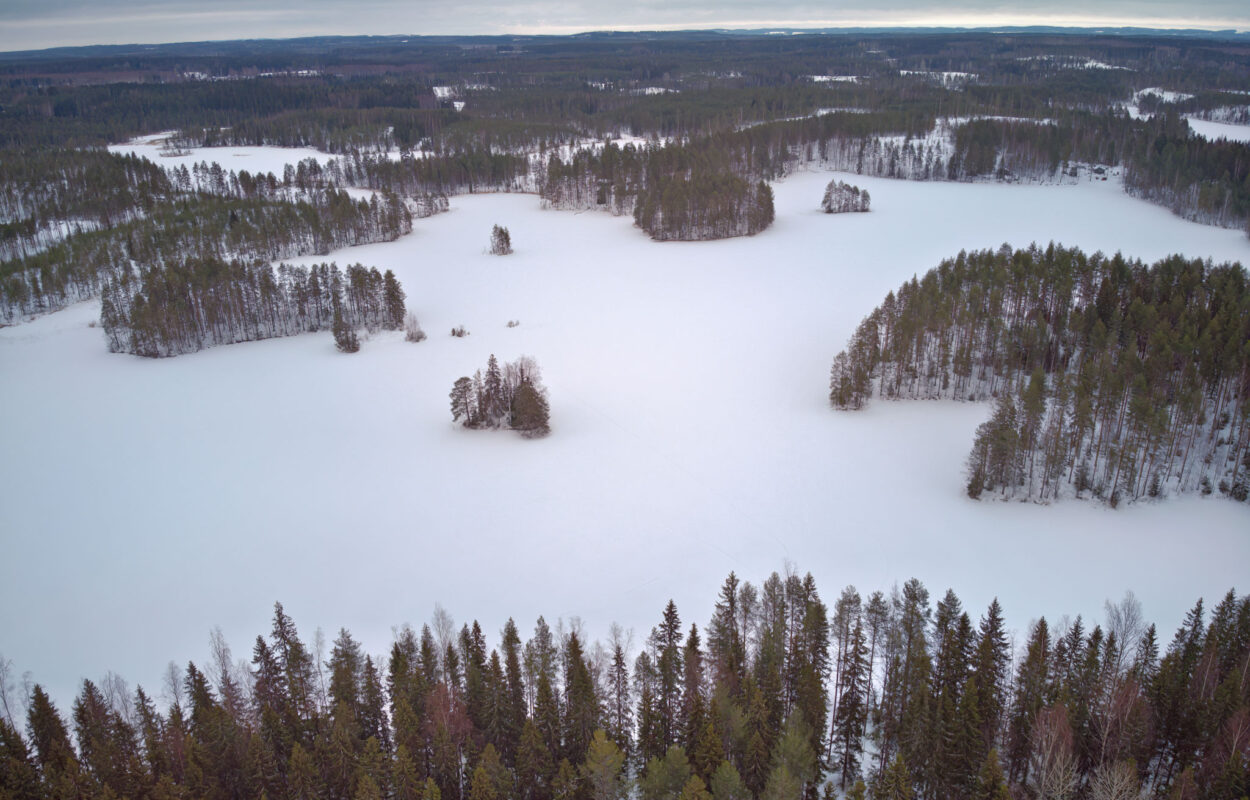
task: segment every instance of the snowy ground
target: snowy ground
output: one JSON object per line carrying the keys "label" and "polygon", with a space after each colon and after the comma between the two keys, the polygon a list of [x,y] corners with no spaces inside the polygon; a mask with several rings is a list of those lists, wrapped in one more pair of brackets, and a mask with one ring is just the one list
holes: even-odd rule
{"label": "snowy ground", "polygon": [[[1191,224],[1124,194],[1114,181],[1046,187],[903,182],[844,175],[873,195],[872,213],[828,216],[817,209],[829,173],[800,173],[776,185],[777,222],[758,237],[703,243],[653,243],[624,217],[541,210],[534,195],[453,197],[451,212],[415,222],[412,236],[332,256],[396,270],[430,338],[413,346],[394,333],[375,336],[353,357],[336,353],[329,333],[231,346],[160,361],[106,353],[94,302],[0,331],[0,373],[5,380],[0,469],[0,652],[49,687],[65,712],[81,678],[112,670],[157,691],[165,662],[208,659],[208,630],[219,624],[240,657],[256,634],[269,632],[273,601],[281,600],[306,637],[348,626],[373,654],[388,649],[393,624],[426,621],[438,601],[460,621],[478,618],[493,642],[509,614],[527,636],[536,617],[581,616],[592,639],[616,620],[643,638],[672,597],[686,622],[707,623],[719,585],[730,570],[756,583],[788,562],[813,573],[827,603],[849,582],[866,592],[917,576],[936,597],[952,586],[975,616],[997,595],[1021,641],[1031,618],[1081,614],[1101,620],[1103,601],[1134,589],[1166,642],[1193,600],[1248,588],[1250,506],[1216,499],[1176,499],[1114,511],[1073,501],[1052,506],[969,502],[963,495],[963,461],[986,406],[956,403],[876,403],[863,414],[834,413],[827,406],[828,364],[859,322],[893,287],[963,249],[1056,242],[1153,259],[1175,252],[1250,263],[1250,242],[1243,233]],[[483,365],[489,355],[537,357],[551,392],[554,433],[540,442],[453,427],[446,398],[454,379]],[[493,223],[508,226],[517,253],[504,259],[483,254]],[[472,332],[461,340],[447,335],[457,324]]]}
{"label": "snowy ground", "polygon": [[166,168],[185,166],[190,170],[198,163],[218,163],[227,171],[246,171],[252,174],[267,174],[271,172],[281,179],[286,164],[296,164],[311,157],[323,165],[335,157],[330,154],[310,148],[281,148],[253,146],[189,148],[172,155],[166,149],[166,140],[172,131],[138,138],[123,144],[111,145],[108,149],[112,152],[120,154],[134,153]]}
{"label": "snowy ground", "polygon": [[1220,139],[1226,139],[1230,141],[1250,143],[1250,125],[1234,124],[1223,122],[1204,120],[1190,116],[1187,120],[1190,130],[1194,133],[1212,141]]}

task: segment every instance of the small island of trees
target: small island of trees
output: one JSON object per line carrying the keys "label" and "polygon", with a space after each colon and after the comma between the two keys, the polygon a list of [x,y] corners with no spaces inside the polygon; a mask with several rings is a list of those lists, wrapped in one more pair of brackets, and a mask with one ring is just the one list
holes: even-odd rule
{"label": "small island of trees", "polygon": [[456,380],[450,394],[452,420],[460,422],[467,428],[508,428],[519,431],[525,438],[540,438],[550,433],[547,389],[542,385],[540,368],[533,358],[523,355],[516,362],[507,363],[501,368],[493,353],[489,358],[485,373],[479,370],[470,378],[466,376]]}
{"label": "small island of trees", "polygon": [[836,179],[830,181],[826,188],[821,205],[822,210],[827,213],[866,212],[870,211],[870,197],[868,192],[855,186]]}

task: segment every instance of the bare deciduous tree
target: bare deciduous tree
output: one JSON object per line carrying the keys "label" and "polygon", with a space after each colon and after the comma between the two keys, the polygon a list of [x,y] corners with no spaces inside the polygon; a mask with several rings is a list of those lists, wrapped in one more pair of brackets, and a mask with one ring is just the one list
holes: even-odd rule
{"label": "bare deciduous tree", "polygon": [[1105,604],[1107,629],[1110,634],[1114,634],[1119,645],[1116,660],[1116,675],[1122,674],[1126,664],[1132,663],[1136,653],[1136,647],[1145,630],[1141,603],[1129,589],[1119,603],[1113,603],[1108,599]]}
{"label": "bare deciduous tree", "polygon": [[1030,781],[1039,800],[1067,800],[1075,796],[1079,775],[1073,748],[1073,737],[1065,706],[1060,704],[1043,709],[1038,715],[1033,730],[1032,740],[1033,744],[1029,771]]}
{"label": "bare deciduous tree", "polygon": [[1089,800],[1135,800],[1143,796],[1142,788],[1131,763],[1124,761],[1106,762],[1094,772],[1089,783]]}

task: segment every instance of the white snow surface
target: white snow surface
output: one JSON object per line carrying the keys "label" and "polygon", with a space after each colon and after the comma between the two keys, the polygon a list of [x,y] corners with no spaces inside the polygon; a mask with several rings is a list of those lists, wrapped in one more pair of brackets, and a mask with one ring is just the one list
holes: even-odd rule
{"label": "white snow surface", "polygon": [[1133,95],[1133,102],[1138,102],[1143,95],[1150,94],[1156,96],[1161,102],[1168,103],[1174,103],[1193,98],[1193,94],[1176,91],[1167,90],[1156,87],[1141,89]]}
{"label": "white snow surface", "polygon": [[246,171],[252,174],[263,174],[272,173],[281,180],[286,164],[296,165],[309,158],[313,158],[323,165],[336,156],[311,148],[285,148],[264,146],[212,147],[189,148],[176,155],[170,155],[165,152],[165,141],[174,131],[138,138],[126,143],[108,146],[111,152],[120,154],[131,153],[144,157],[156,164],[168,168],[186,166],[189,170],[199,163],[218,163],[227,171]]}
{"label": "white snow surface", "polygon": [[[416,222],[410,237],[331,254],[335,261],[394,269],[430,339],[409,345],[398,332],[375,335],[353,356],[336,353],[329,332],[222,347],[162,361],[107,353],[94,301],[0,331],[0,371],[5,384],[0,467],[0,652],[46,686],[65,713],[81,681],[112,670],[158,694],[165,663],[209,659],[208,632],[219,624],[238,657],[248,658],[255,635],[269,633],[273,601],[281,600],[307,641],[347,626],[370,654],[387,652],[395,624],[426,622],[439,602],[460,622],[479,619],[492,644],[510,614],[527,638],[536,618],[582,618],[588,638],[603,638],[613,620],[635,631],[635,651],[671,597],[687,623],[707,624],[720,585],[730,570],[755,583],[789,563],[812,574],[829,604],[848,583],[867,593],[918,576],[936,599],[951,586],[976,618],[997,595],[1020,645],[1034,617],[1102,619],[1103,603],[1133,589],[1166,643],[1193,601],[1249,589],[1250,505],[1194,496],[1112,510],[1082,501],[1043,505],[970,501],[963,495],[965,457],[988,406],[954,402],[875,402],[862,413],[836,413],[827,405],[828,366],[863,317],[900,283],[964,249],[1056,242],[1153,260],[1174,252],[1250,264],[1250,242],[1243,233],[1193,224],[1124,194],[1115,181],[1043,186],[906,182],[806,171],[775,185],[777,222],[756,237],[701,243],[654,243],[622,216],[542,210],[533,195],[455,196],[450,212]],[[468,431],[451,423],[448,394],[454,380],[483,366],[491,353],[506,361],[527,353],[540,361],[550,393],[553,433],[528,442],[508,432]],[[872,213],[829,216],[818,210],[823,188],[835,176],[872,192]],[[484,254],[492,224],[508,226],[517,252],[503,259]],[[472,332],[463,339],[447,335],[458,324]]]}
{"label": "white snow surface", "polygon": [[1187,120],[1190,130],[1196,134],[1212,141],[1220,139],[1224,139],[1235,142],[1250,143],[1250,125],[1235,124],[1223,122],[1205,120],[1189,116]]}

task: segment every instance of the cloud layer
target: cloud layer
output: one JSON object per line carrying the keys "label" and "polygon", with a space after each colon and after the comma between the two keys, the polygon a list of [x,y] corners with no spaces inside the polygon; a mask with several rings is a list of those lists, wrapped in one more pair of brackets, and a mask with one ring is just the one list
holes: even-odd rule
{"label": "cloud layer", "polygon": [[964,0],[949,4],[925,0],[849,0],[835,3],[789,0],[767,3],[757,0],[638,0],[627,4],[609,0],[510,2],[490,0],[468,4],[454,0],[365,0],[357,4],[337,0],[273,0],[262,8],[243,0],[222,0],[207,6],[198,0],[175,0],[149,4],[107,0],[8,0],[0,5],[0,50],[20,50],[72,45],[147,43],[248,38],[284,38],[310,35],[407,34],[417,35],[569,33],[605,29],[644,29],[949,25],[957,26],[1033,25],[1180,27],[1250,29],[1250,5],[1243,0],[1195,0],[1181,7],[1172,0],[1101,0],[1096,6],[1077,0],[1023,0],[1007,3],[996,0]]}

